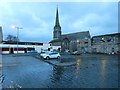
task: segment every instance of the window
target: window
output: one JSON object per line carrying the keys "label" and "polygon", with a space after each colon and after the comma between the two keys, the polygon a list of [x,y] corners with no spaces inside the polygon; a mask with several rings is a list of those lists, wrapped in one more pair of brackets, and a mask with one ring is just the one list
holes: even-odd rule
{"label": "window", "polygon": [[110,42],[111,40],[112,39],[108,39],[107,42]]}
{"label": "window", "polygon": [[88,42],[84,42],[84,44],[88,44]]}

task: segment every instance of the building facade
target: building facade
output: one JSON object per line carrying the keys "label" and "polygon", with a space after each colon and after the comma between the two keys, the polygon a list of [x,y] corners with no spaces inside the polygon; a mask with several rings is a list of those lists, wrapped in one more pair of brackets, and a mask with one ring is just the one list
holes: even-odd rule
{"label": "building facade", "polygon": [[113,34],[109,34],[97,36],[92,37],[91,41],[92,43],[91,48],[92,46],[92,52],[95,53],[101,53],[112,54],[116,54],[120,52],[120,47],[119,49],[120,45],[120,33],[115,33]]}
{"label": "building facade", "polygon": [[32,42],[19,42],[18,46],[17,43],[18,42],[11,42],[3,41],[0,45],[0,53],[3,54],[9,54],[18,53],[16,52],[21,53],[27,53],[31,51],[31,50],[35,50],[39,53],[40,53],[45,50],[52,51],[58,50],[62,47],[58,46],[52,46],[48,43],[44,43]]}
{"label": "building facade", "polygon": [[91,39],[89,31],[85,31],[83,32],[79,32],[75,33],[67,34],[62,35],[62,39],[61,37],[62,41],[61,39],[62,43],[62,47],[61,45],[62,49],[61,49],[64,53],[64,51],[68,51],[72,52],[75,51],[86,52],[90,52],[91,48],[90,50],[91,44]]}
{"label": "building facade", "polygon": [[56,17],[55,24],[53,34],[53,40],[49,42],[52,46],[61,46],[61,51],[64,52],[68,52],[68,51],[72,52],[78,50],[82,52],[90,52],[91,49],[90,48],[91,43],[90,38],[91,38],[90,35],[89,31],[80,32],[68,34],[63,34],[62,36],[61,32],[62,34],[61,29],[61,27],[59,22],[58,7],[56,13]]}
{"label": "building facade", "polygon": [[[61,46],[61,50],[62,52],[66,52],[71,51],[69,52],[78,51],[85,53],[99,53],[114,54],[120,53],[120,48],[119,50],[120,44],[120,33],[110,34],[102,35],[98,36],[94,36],[91,38],[89,31],[80,32],[67,34],[61,34],[61,27],[59,23],[58,11],[58,7],[57,9],[56,16],[56,21],[53,34],[54,36],[53,35],[53,40],[49,42],[51,43],[50,44],[53,46]],[[58,32],[55,32],[56,31]]]}
{"label": "building facade", "polygon": [[0,54],[5,54],[18,53],[16,52],[21,53],[26,53],[32,50],[36,50],[39,54],[42,50],[50,50],[51,51],[56,50],[60,50],[61,46],[52,46],[48,43],[33,42],[21,42],[17,43],[16,41],[5,41],[3,40],[2,27],[0,27]]}

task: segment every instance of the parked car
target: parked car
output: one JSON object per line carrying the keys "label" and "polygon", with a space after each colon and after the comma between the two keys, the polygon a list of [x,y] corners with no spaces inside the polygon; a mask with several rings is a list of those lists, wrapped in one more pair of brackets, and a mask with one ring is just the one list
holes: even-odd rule
{"label": "parked car", "polygon": [[51,52],[47,53],[42,53],[41,56],[42,58],[47,59],[55,58],[59,59],[61,57],[59,53],[57,52]]}
{"label": "parked car", "polygon": [[79,51],[76,51],[72,52],[72,55],[78,55],[83,54]]}
{"label": "parked car", "polygon": [[45,55],[46,54],[48,54],[52,52],[50,51],[42,51],[40,54],[41,57]]}
{"label": "parked car", "polygon": [[39,53],[35,50],[30,50],[32,51],[28,51],[27,53]]}

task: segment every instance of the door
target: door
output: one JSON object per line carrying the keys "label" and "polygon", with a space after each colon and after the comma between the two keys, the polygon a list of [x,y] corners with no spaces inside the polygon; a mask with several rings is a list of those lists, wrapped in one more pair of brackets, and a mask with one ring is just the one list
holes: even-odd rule
{"label": "door", "polygon": [[27,48],[24,48],[24,53],[27,53]]}
{"label": "door", "polygon": [[57,56],[57,54],[55,53],[51,53],[50,56],[50,58],[56,58]]}
{"label": "door", "polygon": [[14,53],[14,49],[12,48],[11,47],[9,53],[12,54]]}

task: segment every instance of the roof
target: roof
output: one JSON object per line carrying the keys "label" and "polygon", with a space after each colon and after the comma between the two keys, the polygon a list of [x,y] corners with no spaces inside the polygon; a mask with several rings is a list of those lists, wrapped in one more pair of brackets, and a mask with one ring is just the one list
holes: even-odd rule
{"label": "roof", "polygon": [[61,42],[61,41],[60,37],[59,39],[51,40],[49,43]]}
{"label": "roof", "polygon": [[107,34],[103,35],[93,36],[92,38],[100,37],[109,36],[114,36],[118,35],[120,38],[120,33],[114,33],[112,34]]}
{"label": "roof", "polygon": [[56,19],[55,26],[60,26],[59,21],[59,17],[58,10],[58,6],[57,8],[56,15]]}
{"label": "roof", "polygon": [[[43,45],[43,43],[33,42],[18,42],[19,45]],[[1,41],[5,44],[17,44],[17,42],[4,41]]]}
{"label": "roof", "polygon": [[89,31],[85,31],[83,32],[79,32],[67,34],[63,34],[61,37],[61,40],[60,38],[58,39],[53,40],[48,43],[50,43],[61,42],[64,38],[68,38],[70,40],[85,39],[85,37],[90,38],[90,34]]}
{"label": "roof", "polygon": [[89,31],[85,31],[83,32],[79,32],[67,34],[62,35],[62,39],[67,38],[70,40],[71,40],[84,39],[85,37],[90,38],[90,34]]}

